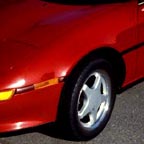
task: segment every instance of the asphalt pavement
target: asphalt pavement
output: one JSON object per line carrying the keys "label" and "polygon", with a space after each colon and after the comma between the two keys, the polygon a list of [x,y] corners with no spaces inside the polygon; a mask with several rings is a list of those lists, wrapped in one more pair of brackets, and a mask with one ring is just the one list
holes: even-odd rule
{"label": "asphalt pavement", "polygon": [[0,135],[0,144],[144,144],[144,82],[142,82],[131,88],[130,88],[121,94],[116,96],[117,97],[113,113],[112,114],[111,118],[108,124],[101,134],[99,135],[94,139],[90,141],[86,142],[77,142],[66,140],[66,138],[59,137],[58,134],[61,132],[58,132],[54,129],[53,129],[51,125],[44,126],[37,128],[15,133]]}

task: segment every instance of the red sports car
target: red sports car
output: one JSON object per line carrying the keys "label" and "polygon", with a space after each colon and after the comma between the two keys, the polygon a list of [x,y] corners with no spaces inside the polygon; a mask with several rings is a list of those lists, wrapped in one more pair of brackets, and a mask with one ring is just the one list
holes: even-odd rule
{"label": "red sports car", "polygon": [[1,67],[0,72],[0,132],[7,132],[35,126],[50,122],[56,122],[78,140],[88,140],[94,137],[102,131],[109,119],[114,105],[116,94],[123,88],[136,81],[144,78],[144,0],[85,0],[69,1],[47,0],[43,1],[39,0],[0,0],[0,63]]}

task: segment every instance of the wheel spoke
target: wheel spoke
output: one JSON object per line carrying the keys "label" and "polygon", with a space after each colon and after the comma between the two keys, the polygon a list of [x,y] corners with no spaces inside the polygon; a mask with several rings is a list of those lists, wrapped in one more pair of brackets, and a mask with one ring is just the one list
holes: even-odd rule
{"label": "wheel spoke", "polygon": [[91,91],[89,87],[85,84],[84,85],[82,89],[83,94],[84,92],[83,104],[81,108],[78,112],[78,115],[80,119],[83,119],[90,111],[89,98],[89,96],[91,92],[89,91]]}
{"label": "wheel spoke", "polygon": [[89,107],[88,101],[86,102],[85,102],[81,109],[80,110],[79,112],[78,110],[78,115],[80,119],[82,119],[90,112]]}
{"label": "wheel spoke", "polygon": [[90,115],[90,124],[93,125],[96,121],[97,117],[97,113],[96,109],[92,111]]}
{"label": "wheel spoke", "polygon": [[91,96],[92,91],[85,83],[82,89],[87,99],[89,99],[90,95]]}
{"label": "wheel spoke", "polygon": [[102,82],[102,78],[101,78],[100,74],[95,73],[97,74],[95,74],[95,79],[94,83],[92,87],[95,89],[100,91]]}
{"label": "wheel spoke", "polygon": [[106,102],[107,98],[107,96],[103,94],[100,95],[101,99],[101,103]]}

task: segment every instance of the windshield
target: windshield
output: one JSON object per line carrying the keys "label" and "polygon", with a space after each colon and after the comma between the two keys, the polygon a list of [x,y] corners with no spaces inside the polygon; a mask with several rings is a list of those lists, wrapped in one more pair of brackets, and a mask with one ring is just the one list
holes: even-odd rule
{"label": "windshield", "polygon": [[127,0],[44,0],[44,1],[56,3],[66,4],[77,5],[81,5],[90,4],[88,5],[95,4],[110,3],[123,2],[129,1]]}

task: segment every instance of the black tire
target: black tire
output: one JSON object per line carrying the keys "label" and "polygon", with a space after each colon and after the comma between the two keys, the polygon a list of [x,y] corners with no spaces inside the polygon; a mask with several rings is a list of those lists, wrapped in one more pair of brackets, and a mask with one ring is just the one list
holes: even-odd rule
{"label": "black tire", "polygon": [[[106,60],[100,59],[89,62],[85,67],[83,67],[80,71],[78,67],[72,72],[70,76],[66,81],[63,89],[60,103],[59,108],[58,123],[62,126],[66,133],[73,137],[76,140],[89,140],[95,137],[96,136],[103,130],[107,123],[109,119],[114,105],[115,99],[114,84],[112,76],[112,67]],[[100,78],[100,82],[96,88],[96,86],[98,77],[97,76],[101,77]],[[85,90],[84,87],[88,87]],[[96,90],[97,96],[95,93]],[[95,100],[95,103],[92,102]]]}

